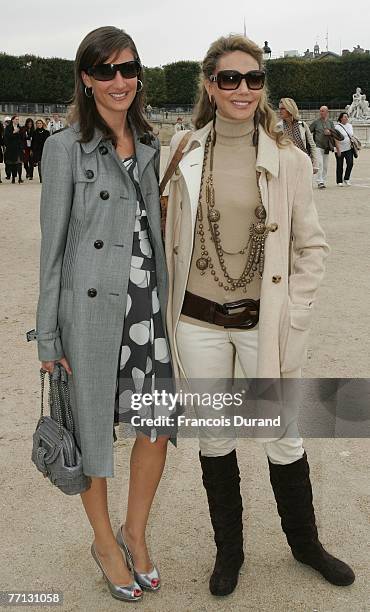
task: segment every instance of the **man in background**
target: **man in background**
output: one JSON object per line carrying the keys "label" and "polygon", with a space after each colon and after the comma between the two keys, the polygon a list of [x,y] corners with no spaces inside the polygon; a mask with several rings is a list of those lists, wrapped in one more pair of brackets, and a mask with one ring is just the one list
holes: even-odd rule
{"label": "man in background", "polygon": [[[333,121],[329,119],[329,111],[327,106],[322,106],[319,110],[320,116],[310,124],[310,131],[312,132],[314,141],[316,145],[317,157],[319,168],[316,177],[317,184],[319,189],[322,189],[326,187],[325,183],[326,183],[329,155],[330,150],[333,150],[333,146],[330,137],[333,138],[331,135],[331,130],[334,130],[334,125]],[[335,140],[335,146],[338,150],[338,144]]]}
{"label": "man in background", "polygon": [[52,118],[47,125],[47,129],[50,133],[50,135],[51,135],[63,129],[64,125],[61,119],[60,118],[58,113],[53,113]]}

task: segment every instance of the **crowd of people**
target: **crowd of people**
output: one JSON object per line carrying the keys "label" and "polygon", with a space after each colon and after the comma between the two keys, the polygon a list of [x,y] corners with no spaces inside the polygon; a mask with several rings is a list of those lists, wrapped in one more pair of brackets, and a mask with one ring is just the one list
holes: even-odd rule
{"label": "crowd of people", "polygon": [[[328,171],[329,153],[334,150],[336,159],[336,182],[339,187],[351,185],[350,179],[354,159],[361,144],[354,135],[353,128],[349,121],[348,112],[341,112],[336,123],[329,119],[329,111],[327,106],[322,106],[319,111],[319,117],[309,125],[301,119],[297,105],[292,98],[281,98],[279,106],[280,121],[277,126],[293,141],[295,145],[310,156],[318,189],[325,189]],[[347,163],[343,179],[344,159]]]}
{"label": "crowd of people", "polygon": [[[330,152],[335,152],[336,162],[336,184],[340,187],[352,185],[350,180],[355,157],[361,145],[355,136],[347,112],[341,112],[336,123],[329,119],[329,111],[327,106],[322,106],[319,111],[319,117],[309,124],[300,118],[299,110],[295,101],[291,98],[282,98],[279,103],[279,120],[276,126],[299,148],[308,154],[311,160],[318,190],[326,188],[329,157]],[[45,141],[50,136],[66,127],[56,112],[51,118],[39,119],[35,122],[30,118],[26,119],[24,126],[20,126],[18,115],[5,117],[4,122],[0,122],[0,163],[5,163],[5,178],[15,183],[18,176],[18,184],[23,183],[22,173],[24,167],[26,179],[33,180],[34,170],[37,166],[40,183],[42,182],[41,161]],[[178,117],[174,127],[175,133],[186,129],[182,117]],[[149,119],[152,109],[148,104],[146,112]],[[0,184],[2,179],[0,170]],[[344,172],[344,160],[346,165]]]}
{"label": "crowd of people", "polygon": [[[25,178],[28,180],[33,180],[34,174],[34,168],[38,168],[39,181],[42,182],[41,161],[45,142],[48,137],[64,128],[64,123],[55,112],[51,119],[38,119],[35,123],[32,118],[27,118],[23,126],[20,124],[20,120],[18,115],[9,116],[5,117],[4,122],[0,122],[0,163],[5,163],[5,178],[15,184],[18,178],[18,184],[24,183],[23,177],[23,168],[25,171]],[[2,181],[0,171],[0,184]]]}

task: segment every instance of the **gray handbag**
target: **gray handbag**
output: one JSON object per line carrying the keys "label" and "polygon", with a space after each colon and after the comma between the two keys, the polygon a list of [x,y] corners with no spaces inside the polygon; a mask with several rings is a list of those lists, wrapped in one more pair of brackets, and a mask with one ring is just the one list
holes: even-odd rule
{"label": "gray handbag", "polygon": [[79,494],[90,488],[91,479],[83,473],[82,462],[82,457],[74,436],[74,426],[70,403],[70,397],[67,373],[61,364],[56,363],[52,374],[49,373],[49,402],[50,416],[44,416],[44,391],[46,370],[40,369],[41,387],[41,415],[33,436],[32,460],[39,471],[64,493],[68,495]]}

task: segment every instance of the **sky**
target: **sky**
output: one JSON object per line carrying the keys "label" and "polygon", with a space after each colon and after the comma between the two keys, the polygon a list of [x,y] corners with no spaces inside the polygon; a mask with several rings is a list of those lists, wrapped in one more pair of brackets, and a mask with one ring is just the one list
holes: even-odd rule
{"label": "sky", "polygon": [[211,42],[221,35],[243,32],[245,22],[247,36],[262,46],[267,39],[274,57],[278,57],[288,50],[297,50],[302,53],[317,42],[322,50],[326,50],[326,35],[328,27],[329,50],[339,53],[344,47],[351,50],[358,44],[366,49],[370,49],[369,6],[368,0],[357,0],[354,10],[343,10],[346,4],[343,0],[308,0],[282,3],[275,0],[260,0],[253,3],[240,0],[186,0],[178,2],[171,0],[88,0],[66,0],[54,3],[50,0],[34,0],[30,4],[20,0],[12,0],[1,5],[0,52],[16,55],[31,54],[47,57],[58,57],[74,59],[78,45],[88,32],[99,26],[112,25],[125,29],[134,39],[143,63],[147,66],[158,66],[181,60],[202,60]]}

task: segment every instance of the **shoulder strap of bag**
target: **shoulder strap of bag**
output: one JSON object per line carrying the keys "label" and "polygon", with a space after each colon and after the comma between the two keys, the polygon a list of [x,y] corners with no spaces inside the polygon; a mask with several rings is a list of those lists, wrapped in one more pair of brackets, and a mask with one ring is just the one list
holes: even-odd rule
{"label": "shoulder strap of bag", "polygon": [[189,140],[192,135],[192,131],[189,131],[184,135],[179,144],[172,158],[170,163],[167,168],[163,178],[160,184],[160,194],[162,195],[167,184],[171,178],[183,156],[183,151]]}

